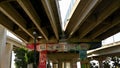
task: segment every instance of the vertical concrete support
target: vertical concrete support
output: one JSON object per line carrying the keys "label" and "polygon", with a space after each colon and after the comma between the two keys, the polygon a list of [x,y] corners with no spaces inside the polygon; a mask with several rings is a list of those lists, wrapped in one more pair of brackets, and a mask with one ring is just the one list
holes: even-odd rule
{"label": "vertical concrete support", "polygon": [[102,65],[102,60],[99,60],[99,65],[100,67],[98,68],[103,68]]}
{"label": "vertical concrete support", "polygon": [[0,24],[0,68],[7,68],[3,66],[7,64],[4,64],[5,61],[3,61],[7,59],[4,59],[5,55],[4,57],[5,53],[5,49],[6,43],[6,32],[5,28],[3,28]]}
{"label": "vertical concrete support", "polygon": [[4,68],[10,68],[11,64],[11,59],[12,53],[13,45],[9,43],[8,42],[5,48],[4,59],[5,63],[4,61]]}
{"label": "vertical concrete support", "polygon": [[85,64],[82,60],[81,63],[81,68],[85,68]]}
{"label": "vertical concrete support", "polygon": [[58,64],[57,63],[53,63],[53,68],[58,68]]}
{"label": "vertical concrete support", "polygon": [[66,62],[65,67],[66,68],[70,68],[71,67],[70,62]]}
{"label": "vertical concrete support", "polygon": [[73,61],[73,63],[72,68],[77,68],[77,62]]}
{"label": "vertical concrete support", "polygon": [[62,61],[59,60],[58,63],[58,68],[62,68]]}
{"label": "vertical concrete support", "polygon": [[105,61],[105,57],[99,56],[100,57],[97,57],[98,62],[99,60],[99,68],[103,68],[103,64],[102,63],[104,59]]}
{"label": "vertical concrete support", "polygon": [[31,64],[33,63],[29,64],[28,63],[27,68],[33,68],[33,64]]}
{"label": "vertical concrete support", "polygon": [[86,64],[86,68],[89,68],[90,67],[90,63],[89,62]]}
{"label": "vertical concrete support", "polygon": [[64,68],[66,68],[66,62],[64,62]]}
{"label": "vertical concrete support", "polygon": [[70,68],[72,68],[72,64],[70,60]]}
{"label": "vertical concrete support", "polygon": [[89,68],[89,60],[81,60],[81,68]]}
{"label": "vertical concrete support", "polygon": [[71,59],[70,63],[70,67],[73,68],[73,61]]}
{"label": "vertical concrete support", "polygon": [[58,68],[58,63],[53,63],[53,68]]}
{"label": "vertical concrete support", "polygon": [[53,63],[53,68],[56,68],[56,63]]}

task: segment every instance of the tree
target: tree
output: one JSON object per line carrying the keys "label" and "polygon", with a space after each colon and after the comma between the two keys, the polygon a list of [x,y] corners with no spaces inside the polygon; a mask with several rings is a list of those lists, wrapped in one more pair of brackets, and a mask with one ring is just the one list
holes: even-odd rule
{"label": "tree", "polygon": [[15,57],[15,62],[16,68],[27,68],[27,60],[26,55],[28,51],[26,49],[22,48],[16,48],[14,49]]}
{"label": "tree", "polygon": [[[15,57],[15,62],[16,68],[27,68],[27,65],[33,63],[34,63],[34,51],[29,51],[25,48],[16,48],[14,49]],[[36,55],[37,59],[36,57],[36,62],[38,66],[39,58],[39,52],[37,52]]]}
{"label": "tree", "polygon": [[[29,51],[27,54],[28,60],[28,64],[35,62],[34,61],[34,51]],[[36,55],[37,59],[36,57],[36,62],[38,66],[39,58],[39,52],[37,52]]]}

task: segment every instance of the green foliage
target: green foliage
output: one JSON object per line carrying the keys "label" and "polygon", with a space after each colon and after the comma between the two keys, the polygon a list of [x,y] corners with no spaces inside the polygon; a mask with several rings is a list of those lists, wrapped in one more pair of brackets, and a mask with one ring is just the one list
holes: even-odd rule
{"label": "green foliage", "polygon": [[[34,61],[34,51],[29,51],[27,54],[28,60],[28,64],[35,62]],[[39,59],[39,52],[36,52],[36,62],[38,65]]]}
{"label": "green foliage", "polygon": [[28,51],[26,49],[22,48],[17,48],[14,50],[15,56],[15,62],[16,68],[27,68],[27,63],[25,55],[26,55]]}
{"label": "green foliage", "polygon": [[116,56],[114,57],[107,57],[104,61],[103,65],[105,66],[103,67],[110,68],[110,63],[112,60],[113,64],[112,62],[114,68],[119,68],[120,66],[120,58]]}
{"label": "green foliage", "polygon": [[[16,48],[15,50],[14,48],[15,58],[15,62],[16,68],[27,68],[27,65],[33,63],[34,63],[34,51],[28,51],[27,49],[23,48]],[[36,55],[36,62],[38,65],[39,59],[39,52],[37,52]]]}

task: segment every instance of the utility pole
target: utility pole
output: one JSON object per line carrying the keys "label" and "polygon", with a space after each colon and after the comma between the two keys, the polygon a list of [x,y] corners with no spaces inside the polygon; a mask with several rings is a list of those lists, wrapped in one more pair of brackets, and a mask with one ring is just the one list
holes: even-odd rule
{"label": "utility pole", "polygon": [[37,34],[34,30],[33,34],[34,36],[34,63],[33,64],[34,68],[37,68],[36,57],[36,42],[37,38]]}

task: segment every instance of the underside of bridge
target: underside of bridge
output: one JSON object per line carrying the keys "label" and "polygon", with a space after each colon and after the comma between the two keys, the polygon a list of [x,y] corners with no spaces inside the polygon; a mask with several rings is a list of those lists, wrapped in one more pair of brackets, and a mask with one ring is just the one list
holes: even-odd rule
{"label": "underside of bridge", "polygon": [[[65,44],[69,45],[77,43],[77,44],[81,43],[85,43],[99,45],[92,48],[90,49],[93,49],[101,46],[101,41],[119,32],[120,32],[120,0],[80,0],[80,1],[77,6],[70,19],[67,20],[68,24],[67,23],[66,28],[64,32],[62,29],[61,23],[62,25],[61,18],[59,5],[58,1],[60,0],[0,0],[0,24],[16,35],[18,37],[25,43],[27,44],[29,43],[33,43],[35,39],[34,38],[33,32],[35,31],[38,34],[35,36],[39,37],[43,37],[42,38],[38,38],[36,42],[44,44],[49,43],[54,43],[53,45],[61,43],[65,43]],[[69,49],[69,52],[66,51],[57,53],[50,52],[48,56],[49,58],[55,62],[57,62],[59,58],[63,60],[68,61],[74,58],[77,58],[78,60],[79,56],[78,51],[71,51],[71,53]]]}
{"label": "underside of bridge", "polygon": [[36,31],[38,36],[42,36],[43,37],[37,40],[41,43],[58,43],[62,41],[65,42],[99,42],[104,39],[120,31],[120,0],[108,0],[110,1],[104,0],[81,0],[75,10],[72,16],[68,21],[69,21],[65,31],[62,31],[61,24],[61,19],[59,7],[58,0],[0,0],[0,24],[1,24],[16,35],[26,43],[33,42],[34,38],[33,32]]}

